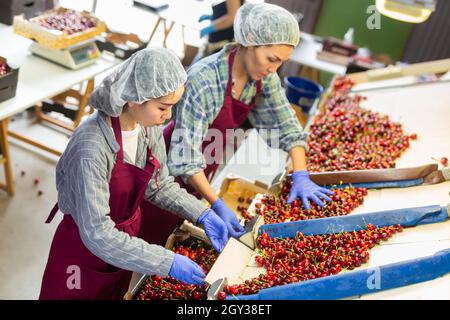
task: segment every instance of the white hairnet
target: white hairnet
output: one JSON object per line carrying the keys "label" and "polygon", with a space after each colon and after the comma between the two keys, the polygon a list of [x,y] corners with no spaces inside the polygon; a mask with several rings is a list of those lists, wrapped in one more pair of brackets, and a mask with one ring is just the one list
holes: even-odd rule
{"label": "white hairnet", "polygon": [[272,4],[264,3],[249,3],[240,7],[236,15],[234,22],[234,35],[236,42],[246,47],[250,46],[271,45],[283,44],[297,46],[300,38],[300,33],[299,24],[292,14],[283,8]]}
{"label": "white hairnet", "polygon": [[100,110],[111,116],[119,116],[122,112],[123,107],[127,102],[142,103],[149,100],[159,98],[177,90],[182,85],[186,82],[187,76],[185,71],[179,59],[173,51],[163,48],[147,48],[137,52],[121,64],[118,67],[113,73],[106,77],[100,85],[94,90],[89,99],[89,104],[96,109]]}

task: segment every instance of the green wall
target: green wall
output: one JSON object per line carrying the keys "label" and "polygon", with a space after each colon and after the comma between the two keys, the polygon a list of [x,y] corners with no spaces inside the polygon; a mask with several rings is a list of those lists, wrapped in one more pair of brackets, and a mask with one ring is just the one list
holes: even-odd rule
{"label": "green wall", "polygon": [[386,53],[394,60],[400,59],[412,28],[413,24],[398,21],[381,15],[380,23],[381,29],[375,29],[371,30],[367,28],[366,22],[370,15],[366,13],[368,6],[375,4],[375,0],[324,0],[321,11],[315,29],[314,34],[321,36],[333,36],[342,39],[346,31],[351,27],[355,28],[354,35],[354,43],[360,46],[366,46],[374,53]]}
{"label": "green wall", "polygon": [[[366,9],[371,5],[375,5],[375,0],[324,0],[322,6],[316,25],[315,29],[313,33],[319,36],[332,36],[342,40],[345,33],[350,27],[354,27],[354,43],[362,47],[368,47],[373,54],[386,53],[393,61],[401,59],[403,51],[413,26],[413,24],[398,21],[380,14],[380,29],[368,29],[366,23],[372,13],[368,14]],[[325,72],[321,72],[321,83],[323,87],[328,87],[333,75]]]}

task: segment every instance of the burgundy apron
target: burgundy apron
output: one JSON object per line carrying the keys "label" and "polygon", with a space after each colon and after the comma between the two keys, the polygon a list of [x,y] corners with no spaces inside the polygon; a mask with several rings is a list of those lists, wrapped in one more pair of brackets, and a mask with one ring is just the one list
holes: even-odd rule
{"label": "burgundy apron", "polygon": [[[226,129],[237,129],[244,123],[255,104],[256,99],[260,93],[261,89],[261,81],[256,81],[256,93],[249,106],[246,104],[232,97],[232,68],[237,48],[234,48],[231,52],[228,60],[229,72],[229,77],[223,106],[213,122],[208,129],[215,129],[221,132],[223,139],[222,143],[224,151],[226,144]],[[174,229],[181,224],[183,220],[177,216],[157,207],[145,201],[140,205],[143,213],[142,217],[143,221],[140,237],[149,242],[164,245],[167,238]],[[171,137],[175,127],[175,121],[171,120],[165,128],[163,133],[167,152],[169,151]],[[210,161],[212,159],[205,159],[208,163],[204,172],[209,181],[212,181],[213,177],[219,166],[219,163]],[[197,197],[201,196],[189,185],[184,183],[178,176],[175,180],[190,193]],[[204,141],[202,145],[202,153],[208,145],[212,143],[218,144],[214,141]],[[156,225],[149,222],[156,219],[163,223]],[[216,155],[212,152],[211,157]]]}
{"label": "burgundy apron", "polygon": [[[69,213],[65,214],[63,219],[59,225],[54,236],[42,282],[40,299],[99,299],[103,300],[116,299],[122,299],[128,288],[132,272],[120,269],[105,262],[90,252],[84,245],[80,237],[78,227]],[[124,162],[120,122],[118,118],[110,118],[116,139],[120,147],[115,164],[113,168],[109,185],[110,197],[109,201],[110,211],[109,217],[115,222],[115,227],[133,237],[139,234],[141,223],[141,214],[140,205],[149,182],[154,173],[156,180],[160,166],[158,161],[152,154],[150,149],[147,150],[147,158],[145,169]],[[80,288],[73,288],[77,285],[74,279],[74,266],[79,270]],[[50,223],[58,210],[58,204],[56,204],[45,223]]]}

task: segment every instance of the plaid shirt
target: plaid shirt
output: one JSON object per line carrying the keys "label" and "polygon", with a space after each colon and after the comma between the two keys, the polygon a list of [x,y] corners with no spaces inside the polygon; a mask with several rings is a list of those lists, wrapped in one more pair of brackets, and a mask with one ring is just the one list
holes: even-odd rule
{"label": "plaid shirt", "polygon": [[[188,71],[188,78],[185,91],[181,99],[175,107],[176,133],[172,137],[168,159],[168,165],[171,175],[180,176],[186,181],[189,177],[205,169],[206,162],[201,151],[201,146],[210,126],[223,106],[226,88],[229,76],[227,54],[236,44],[228,44],[219,52],[203,59],[191,67]],[[274,73],[262,79],[261,94],[256,98],[255,105],[248,117],[250,122],[258,131],[270,147],[278,147],[287,152],[298,145],[307,149],[307,135],[300,125],[294,111],[287,99],[278,75]],[[250,80],[246,84],[239,100],[249,105],[256,93],[256,81]]]}

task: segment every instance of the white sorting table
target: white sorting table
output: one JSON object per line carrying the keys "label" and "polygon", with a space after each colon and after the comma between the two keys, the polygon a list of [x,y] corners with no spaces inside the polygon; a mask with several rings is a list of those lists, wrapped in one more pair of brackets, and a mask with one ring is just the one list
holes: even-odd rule
{"label": "white sorting table", "polygon": [[[417,133],[418,139],[411,142],[410,147],[397,162],[397,167],[410,167],[434,162],[431,157],[438,159],[443,156],[450,157],[450,82],[443,82],[403,88],[385,89],[366,93],[367,98],[363,106],[390,116],[392,120],[401,122],[406,133]],[[390,240],[372,249],[369,263],[361,268],[368,268],[426,256],[450,247],[450,220],[442,223],[421,226],[405,229],[402,233],[394,235]],[[223,171],[214,180],[213,186],[216,191],[224,178],[232,173],[252,181],[257,180],[270,184],[271,179],[284,169],[286,153],[257,143],[261,139],[254,130],[242,144]],[[377,211],[429,205],[446,205],[450,203],[450,181],[440,184],[407,188],[398,188],[375,190],[370,190],[363,205],[357,208],[352,214],[361,214]],[[356,299],[450,299],[450,274],[435,280],[413,285],[362,296]],[[238,158],[255,159],[258,153],[262,153],[261,159],[273,169],[272,173],[264,174],[253,159],[253,165],[236,163]],[[251,269],[244,272],[252,274]]]}
{"label": "white sorting table", "polygon": [[339,75],[345,75],[347,70],[346,66],[336,64],[321,60],[317,58],[317,53],[322,50],[322,44],[314,39],[314,35],[302,32],[300,38],[300,42],[293,52],[289,59],[290,60],[311,68]]}

